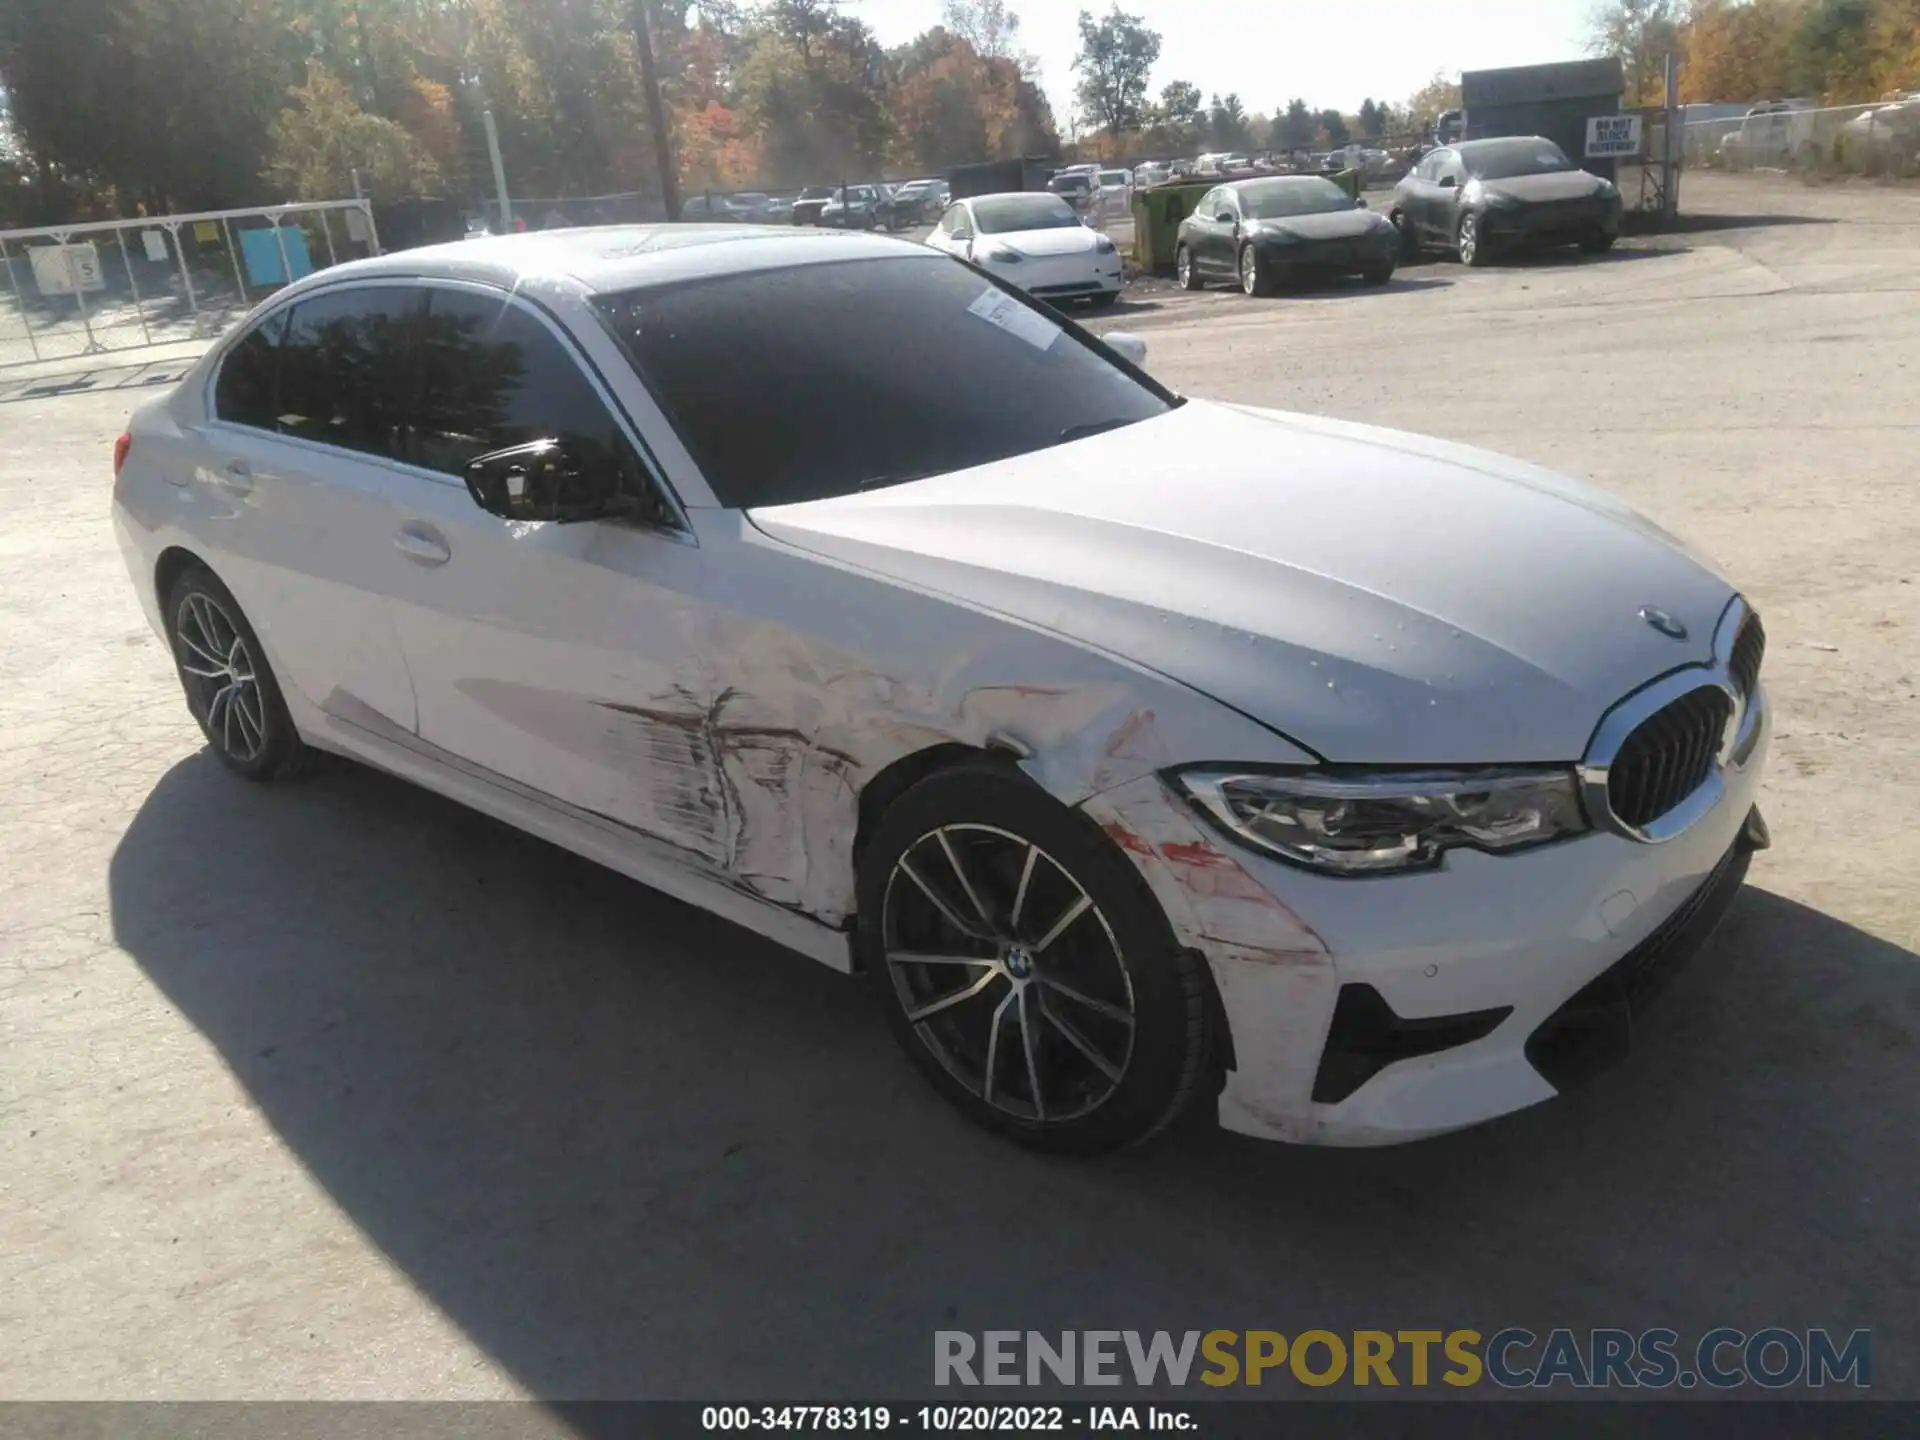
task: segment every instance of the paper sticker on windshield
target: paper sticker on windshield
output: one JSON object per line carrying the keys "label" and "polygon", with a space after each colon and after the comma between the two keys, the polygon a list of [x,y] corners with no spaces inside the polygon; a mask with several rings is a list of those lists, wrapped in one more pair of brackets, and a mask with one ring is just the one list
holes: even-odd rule
{"label": "paper sticker on windshield", "polygon": [[989,288],[967,307],[968,311],[1040,350],[1048,349],[1061,332],[1057,325],[1026,306],[1009,294]]}

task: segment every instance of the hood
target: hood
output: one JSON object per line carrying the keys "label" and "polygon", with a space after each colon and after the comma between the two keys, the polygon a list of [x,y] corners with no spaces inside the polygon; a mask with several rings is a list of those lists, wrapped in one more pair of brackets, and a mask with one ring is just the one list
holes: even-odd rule
{"label": "hood", "polygon": [[1086,226],[1074,225],[1027,231],[983,233],[976,237],[976,245],[983,248],[996,244],[1016,250],[1025,255],[1037,258],[1042,257],[1083,254],[1093,249],[1097,242],[1097,233]]}
{"label": "hood", "polygon": [[[1334,762],[1428,764],[1570,761],[1581,756],[1602,713],[1640,684],[1682,665],[1709,659],[1712,633],[1733,592],[1725,580],[1629,507],[1571,480],[1462,446],[1340,422],[1192,401],[1150,421],[1007,461],[865,494],[754,511],[751,520],[773,538],[1075,639],[1191,685]],[[1638,617],[1650,605],[1681,619],[1690,638],[1676,643]]]}
{"label": "hood", "polygon": [[1353,209],[1349,210],[1247,222],[1246,229],[1254,235],[1281,233],[1289,233],[1303,240],[1314,241],[1353,238],[1368,234],[1385,224],[1384,219],[1371,210]]}
{"label": "hood", "polygon": [[1535,203],[1585,198],[1598,194],[1605,181],[1587,172],[1575,170],[1482,181],[1482,185],[1489,194],[1503,195],[1523,202]]}

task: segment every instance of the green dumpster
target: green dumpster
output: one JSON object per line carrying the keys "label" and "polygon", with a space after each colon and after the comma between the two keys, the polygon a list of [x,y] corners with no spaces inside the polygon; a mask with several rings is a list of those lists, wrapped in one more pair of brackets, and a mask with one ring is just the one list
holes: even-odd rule
{"label": "green dumpster", "polygon": [[1193,211],[1201,197],[1214,187],[1214,181],[1171,182],[1134,192],[1132,202],[1134,226],[1134,262],[1142,272],[1150,273],[1172,270],[1179,224]]}

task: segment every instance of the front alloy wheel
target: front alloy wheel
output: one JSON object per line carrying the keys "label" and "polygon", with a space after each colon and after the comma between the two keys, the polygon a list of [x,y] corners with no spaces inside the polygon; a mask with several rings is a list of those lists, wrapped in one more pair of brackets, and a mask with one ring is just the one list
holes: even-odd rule
{"label": "front alloy wheel", "polygon": [[1458,234],[1457,249],[1461,263],[1471,267],[1480,267],[1488,262],[1487,248],[1481,236],[1478,217],[1470,213],[1461,218]]}
{"label": "front alloy wheel", "polygon": [[1262,264],[1255,246],[1247,244],[1241,247],[1238,266],[1240,282],[1243,293],[1251,297],[1271,295],[1273,287],[1269,272]]}
{"label": "front alloy wheel", "polygon": [[860,856],[856,952],[907,1055],[945,1097],[983,1126],[1037,1148],[1086,1154],[1144,1140],[1178,1119],[1213,1074],[1204,961],[1178,947],[1158,906],[1133,866],[1087,816],[1062,806],[1014,769],[982,760],[932,775],[894,803]]}
{"label": "front alloy wheel", "polygon": [[1135,1027],[1133,991],[1109,920],[1061,863],[1032,842],[998,828],[966,824],[939,827],[919,837],[895,863],[884,902],[885,957],[896,999],[921,1041],[950,1075],[987,1106],[1024,1122],[1072,1121],[1098,1108],[1115,1092],[1131,1057]]}

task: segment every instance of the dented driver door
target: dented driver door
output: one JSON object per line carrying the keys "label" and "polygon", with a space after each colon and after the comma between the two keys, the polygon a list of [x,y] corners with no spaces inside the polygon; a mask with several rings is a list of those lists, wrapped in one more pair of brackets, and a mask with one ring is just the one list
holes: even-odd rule
{"label": "dented driver door", "polygon": [[389,559],[395,622],[418,699],[418,736],[444,755],[685,852],[690,864],[724,869],[732,851],[707,716],[725,685],[699,635],[708,627],[698,595],[704,555],[666,508],[656,517],[567,524],[510,522],[479,508],[458,476],[475,455],[544,438],[619,452],[643,470],[604,393],[546,317],[526,304],[476,289],[434,287],[425,324],[423,397],[413,439],[416,462],[446,478],[412,485]]}

